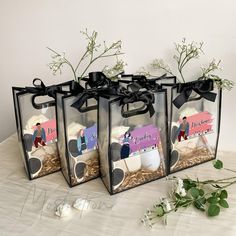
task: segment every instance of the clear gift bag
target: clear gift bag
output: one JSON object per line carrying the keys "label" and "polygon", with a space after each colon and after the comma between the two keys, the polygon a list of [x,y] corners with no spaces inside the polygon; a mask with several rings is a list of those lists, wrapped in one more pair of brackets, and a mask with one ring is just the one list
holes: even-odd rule
{"label": "clear gift bag", "polygon": [[83,183],[98,177],[99,175],[99,161],[97,139],[97,93],[108,83],[100,83],[101,80],[96,80],[96,78],[100,77],[100,72],[89,73],[89,78],[83,81],[85,88],[75,82],[72,84],[71,91],[66,94],[57,93],[56,101],[58,130],[58,148],[60,155],[62,172],[70,187]]}
{"label": "clear gift bag", "polygon": [[170,173],[190,167],[216,158],[219,135],[220,127],[221,105],[221,89],[214,88],[214,82],[211,80],[198,80],[191,82],[178,84],[172,88],[172,101],[170,119],[171,120],[170,127],[169,142],[170,140]]}
{"label": "clear gift bag", "polygon": [[167,117],[166,90],[161,89],[154,92],[142,91],[131,92],[124,88],[118,95],[99,96],[98,121],[98,125],[99,135],[98,142],[100,158],[100,167],[101,177],[110,194],[114,194],[160,178],[166,175],[167,151],[167,146],[162,144],[167,143]]}
{"label": "clear gift bag", "polygon": [[20,150],[28,177],[31,180],[54,172],[60,170],[60,160],[58,155],[57,146],[56,114],[55,111],[55,97],[56,91],[68,90],[68,84],[64,83],[59,85],[54,85],[46,87],[40,79],[34,79],[33,82],[34,87],[27,87],[23,88],[17,87],[12,88],[14,104],[17,132]]}

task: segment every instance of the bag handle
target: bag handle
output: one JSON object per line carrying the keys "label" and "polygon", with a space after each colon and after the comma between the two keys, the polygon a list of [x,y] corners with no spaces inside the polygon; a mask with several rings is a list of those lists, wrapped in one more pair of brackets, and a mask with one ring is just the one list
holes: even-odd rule
{"label": "bag handle", "polygon": [[[62,92],[62,86],[66,85],[70,85],[69,84],[68,82],[56,85],[46,86],[45,85],[41,79],[37,78],[35,78],[32,83],[34,87],[25,87],[25,91],[34,94],[31,99],[32,104],[34,108],[39,109],[41,109],[45,107],[55,106],[55,102],[56,92]],[[38,103],[35,101],[37,97],[41,97],[42,96],[48,96],[53,98],[53,100],[41,103]]]}

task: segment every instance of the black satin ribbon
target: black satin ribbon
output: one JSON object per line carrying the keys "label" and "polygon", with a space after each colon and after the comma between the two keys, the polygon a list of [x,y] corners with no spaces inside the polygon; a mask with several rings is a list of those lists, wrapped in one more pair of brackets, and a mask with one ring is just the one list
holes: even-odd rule
{"label": "black satin ribbon", "polygon": [[96,88],[101,87],[109,86],[111,82],[111,80],[107,78],[103,72],[99,72],[99,71],[97,72],[90,72],[89,75],[89,79],[87,81],[88,85],[92,88]]}
{"label": "black satin ribbon", "polygon": [[85,112],[97,109],[97,105],[93,105],[88,107],[89,106],[83,107],[83,106],[89,99],[93,98],[97,100],[98,96],[98,90],[96,89],[88,89],[90,90],[85,90],[80,94],[78,95],[76,101],[70,106],[75,108],[81,112]]}
{"label": "black satin ribbon", "polygon": [[[41,79],[37,78],[35,78],[32,83],[33,83],[34,87],[27,87],[23,88],[29,93],[35,94],[32,97],[32,104],[34,108],[39,109],[43,108],[44,107],[55,106],[55,100],[57,91],[58,92],[62,92],[62,86],[70,85],[70,82],[66,82],[61,84],[56,85],[46,86],[45,85]],[[53,100],[39,104],[35,103],[35,98],[40,96],[44,96],[46,95],[53,98]]]}
{"label": "black satin ribbon", "polygon": [[97,88],[85,89],[79,94],[77,94],[77,98],[75,102],[70,106],[73,107],[81,112],[86,112],[88,111],[97,109],[97,105],[88,106],[84,107],[82,106],[90,99],[94,99],[98,101],[99,96],[103,96],[105,95],[109,96],[114,95],[118,95],[119,93],[118,83],[114,82],[111,82],[109,86],[110,87],[103,87]]}
{"label": "black satin ribbon", "polygon": [[[127,117],[134,116],[140,114],[144,114],[147,112],[149,112],[151,118],[154,115],[155,111],[153,106],[154,100],[155,102],[154,94],[148,91],[130,91],[126,90],[122,89],[124,90],[119,91],[119,95],[121,98],[120,105],[122,105],[122,107],[121,112],[123,117]],[[134,103],[136,102],[143,102],[144,104],[144,106],[139,108],[127,111],[124,111],[124,106],[127,104]]]}
{"label": "black satin ribbon", "polygon": [[25,90],[30,93],[36,94],[40,96],[47,95],[55,99],[56,95],[56,92],[61,91],[62,91],[61,85],[57,85],[45,86],[45,85],[41,79],[37,78],[36,77],[33,81],[33,83],[34,87],[25,87]]}
{"label": "black satin ribbon", "polygon": [[[173,103],[178,109],[185,103],[189,101],[198,100],[202,98],[206,99],[212,102],[216,102],[215,101],[217,94],[210,91],[214,90],[214,81],[210,79],[206,79],[208,80],[199,80],[191,82],[177,84],[177,92],[180,93],[173,101]],[[196,92],[199,96],[196,98],[191,98],[190,96],[192,92],[192,91]]]}
{"label": "black satin ribbon", "polygon": [[[147,91],[139,91],[139,89],[135,89],[134,91],[130,91],[120,86],[118,82],[111,81],[101,72],[90,72],[87,81],[92,89],[85,89],[82,93],[78,95],[78,98],[71,106],[75,108],[81,112],[85,112],[97,109],[97,105],[87,106],[83,106],[87,101],[92,98],[98,100],[99,96],[104,96],[105,95],[109,96],[114,95],[119,96],[121,100],[120,104],[122,107],[121,112],[123,117],[129,117],[134,115],[143,114],[147,112],[150,112],[150,117],[154,115],[155,112],[152,104],[154,103],[154,95]],[[135,102],[143,102],[145,105],[140,108],[128,111],[124,111],[124,105]]]}
{"label": "black satin ribbon", "polygon": [[70,106],[75,108],[81,112],[85,112],[97,109],[97,105],[88,106],[84,106],[84,105],[88,100],[94,98],[92,99],[98,100],[99,95],[115,95],[118,84],[118,83],[110,81],[102,72],[90,72],[88,78],[83,78],[84,82],[85,80],[91,89],[85,89],[81,90],[80,86],[79,88],[79,85],[74,86],[74,95],[78,95],[78,96],[77,100]]}
{"label": "black satin ribbon", "polygon": [[118,80],[121,82],[130,84],[127,86],[129,87],[133,90],[131,91],[137,91],[142,88],[145,88],[149,90],[157,90],[161,89],[161,85],[158,84],[157,81],[160,80],[167,78],[168,78],[165,73],[161,76],[156,78],[147,79],[146,76],[142,75],[122,75],[122,77],[132,77],[132,81],[122,80]]}
{"label": "black satin ribbon", "polygon": [[73,96],[77,96],[79,94],[83,93],[85,90],[78,82],[74,81],[72,81],[70,87],[70,92]]}

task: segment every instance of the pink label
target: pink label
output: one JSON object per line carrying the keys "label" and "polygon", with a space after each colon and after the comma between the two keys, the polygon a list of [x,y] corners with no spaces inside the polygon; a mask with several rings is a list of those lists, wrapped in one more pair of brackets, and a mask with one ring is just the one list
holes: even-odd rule
{"label": "pink label", "polygon": [[[189,129],[188,136],[192,137],[196,136],[213,132],[213,119],[214,121],[212,114],[211,114],[208,112],[200,112],[200,113],[189,116],[186,117],[186,120],[189,126]],[[182,117],[179,121],[179,124],[182,124]]]}
{"label": "pink label", "polygon": [[[41,127],[45,130],[46,138],[46,142],[54,140],[57,138],[56,125],[56,121],[57,120],[54,119],[41,123]],[[36,128],[36,126],[33,126],[34,131]]]}

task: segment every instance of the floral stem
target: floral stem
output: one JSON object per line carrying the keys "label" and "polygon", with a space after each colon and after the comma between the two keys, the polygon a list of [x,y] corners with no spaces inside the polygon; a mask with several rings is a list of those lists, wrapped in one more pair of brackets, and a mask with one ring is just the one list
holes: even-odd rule
{"label": "floral stem", "polygon": [[46,48],[48,49],[54,53],[59,56],[61,56],[61,54],[60,54],[54,50],[48,47]]}
{"label": "floral stem", "polygon": [[96,57],[90,60],[89,64],[87,66],[81,75],[79,79],[83,78],[84,75],[88,69],[91,65],[92,64],[98,59],[104,57],[111,57],[116,55],[120,55],[122,53],[116,53],[104,56],[105,53],[111,49],[112,48],[109,48],[102,53]]}
{"label": "floral stem", "polygon": [[[227,180],[236,179],[236,175],[235,177],[231,177],[222,179],[214,180],[200,181],[199,182],[199,183],[204,184],[210,184],[223,181]],[[196,180],[195,182],[197,182]]]}
{"label": "floral stem", "polygon": [[221,189],[227,188],[228,187],[236,183],[236,180],[226,185],[221,187]]}
{"label": "floral stem", "polygon": [[225,170],[230,171],[236,173],[236,171],[234,170],[233,170],[226,168],[222,168]]}
{"label": "floral stem", "polygon": [[77,66],[76,66],[74,71],[76,72],[78,68],[81,63],[85,58],[88,52],[89,52],[87,49],[85,52],[78,63]]}

